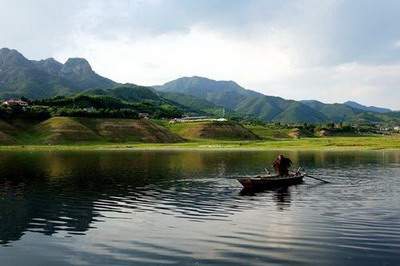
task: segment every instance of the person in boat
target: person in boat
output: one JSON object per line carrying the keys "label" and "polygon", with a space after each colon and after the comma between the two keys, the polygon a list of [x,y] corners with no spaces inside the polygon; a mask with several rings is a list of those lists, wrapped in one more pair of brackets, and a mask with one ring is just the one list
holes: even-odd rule
{"label": "person in boat", "polygon": [[292,164],[292,161],[288,158],[284,157],[283,155],[279,155],[275,161],[273,162],[273,166],[276,172],[279,176],[288,176],[289,174],[289,169]]}

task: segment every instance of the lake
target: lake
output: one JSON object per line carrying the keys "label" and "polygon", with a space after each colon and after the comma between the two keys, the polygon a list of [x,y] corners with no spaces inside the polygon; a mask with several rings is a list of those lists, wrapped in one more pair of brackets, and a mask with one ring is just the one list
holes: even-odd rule
{"label": "lake", "polygon": [[264,265],[275,264],[298,265],[322,264],[327,265],[400,265],[400,152],[379,151],[373,152],[285,152],[297,166],[302,165],[308,173],[333,182],[327,185],[307,177],[301,185],[248,195],[240,194],[241,186],[234,176],[259,173],[277,157],[278,152],[251,151],[104,151],[96,152],[0,152],[0,265],[196,265]]}

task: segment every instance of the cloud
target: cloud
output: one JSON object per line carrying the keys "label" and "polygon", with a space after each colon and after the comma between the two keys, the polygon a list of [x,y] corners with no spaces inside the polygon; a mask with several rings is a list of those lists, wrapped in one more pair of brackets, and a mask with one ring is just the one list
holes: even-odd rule
{"label": "cloud", "polygon": [[86,1],[70,0],[51,1],[47,0],[30,1],[26,0],[12,1],[0,0],[3,11],[0,20],[0,45],[16,48],[29,57],[37,59],[53,56],[63,61],[68,57],[77,56],[86,57],[98,73],[119,81],[150,85],[163,83],[181,76],[201,75],[216,79],[234,80],[248,88],[288,98],[301,99],[315,98],[323,101],[336,102],[353,99],[369,104],[386,105],[400,109],[400,104],[393,101],[398,82],[397,75],[400,63],[399,42],[400,34],[398,10],[400,2],[388,0],[384,1],[357,0],[351,1],[335,0],[317,1],[311,0],[289,1],[251,0],[246,1],[216,0],[211,1],[145,0],[122,0],[118,1],[90,0]]}
{"label": "cloud", "polygon": [[37,59],[50,56],[54,52],[62,48],[63,45],[68,45],[65,41],[65,37],[70,35],[73,31],[75,27],[74,13],[84,7],[83,1],[71,0],[73,1],[59,1],[37,0],[38,1],[22,0],[11,1],[5,0],[0,0],[1,13],[0,20],[0,46],[14,48],[18,49],[29,57]]}
{"label": "cloud", "polygon": [[369,105],[386,106],[395,109],[399,109],[399,104],[397,100],[400,96],[399,83],[400,85],[400,64],[380,65],[370,65],[356,62],[352,62],[328,67],[321,67],[300,69],[293,75],[284,82],[277,81],[269,84],[272,89],[264,91],[265,93],[299,100],[304,99],[314,99],[331,103],[342,102],[349,100],[357,101]]}
{"label": "cloud", "polygon": [[[183,75],[195,75],[206,76],[217,79],[254,80],[262,80],[275,79],[285,75],[298,63],[299,51],[287,45],[291,38],[285,32],[273,31],[266,36],[248,39],[243,39],[221,33],[199,25],[191,28],[187,33],[171,32],[156,36],[143,38],[136,40],[121,36],[111,40],[100,40],[95,36],[78,34],[75,38],[76,45],[70,49],[66,49],[55,57],[65,60],[69,55],[76,53],[80,56],[85,56],[91,61],[96,61],[96,68],[101,73],[112,73],[117,80],[125,82],[134,80],[139,83],[148,85],[163,82]],[[85,43],[85,46],[80,46],[79,43]]]}

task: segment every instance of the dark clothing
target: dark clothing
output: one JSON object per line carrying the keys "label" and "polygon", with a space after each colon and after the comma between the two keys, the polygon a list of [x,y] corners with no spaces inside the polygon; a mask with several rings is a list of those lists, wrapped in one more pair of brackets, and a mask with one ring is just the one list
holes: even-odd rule
{"label": "dark clothing", "polygon": [[292,161],[288,158],[281,156],[280,156],[273,162],[273,166],[277,174],[281,176],[288,176],[289,174],[289,168],[292,164]]}

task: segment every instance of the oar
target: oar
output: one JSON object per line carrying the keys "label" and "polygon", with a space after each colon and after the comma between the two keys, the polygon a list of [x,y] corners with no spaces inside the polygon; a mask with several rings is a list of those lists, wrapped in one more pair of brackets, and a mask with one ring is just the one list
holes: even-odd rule
{"label": "oar", "polygon": [[[332,183],[330,182],[316,177],[312,176],[311,176],[305,173],[302,174],[307,177],[308,177],[321,181],[325,183]],[[298,172],[300,172],[302,168],[303,167],[299,167],[297,171]]]}
{"label": "oar", "polygon": [[331,182],[324,180],[313,176],[307,175],[309,174],[304,174],[304,176],[308,177],[321,181],[325,183],[331,183]]}

